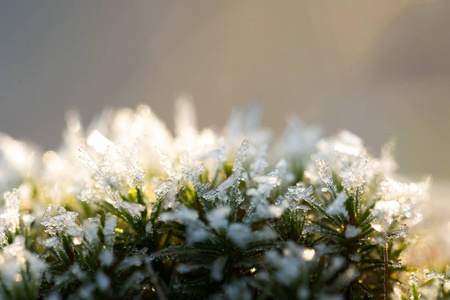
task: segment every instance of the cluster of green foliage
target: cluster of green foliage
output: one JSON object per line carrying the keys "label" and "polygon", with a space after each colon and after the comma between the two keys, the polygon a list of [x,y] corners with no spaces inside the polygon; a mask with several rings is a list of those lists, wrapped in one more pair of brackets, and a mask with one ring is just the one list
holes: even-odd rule
{"label": "cluster of green foliage", "polygon": [[[240,147],[223,150],[219,139],[208,132],[198,134],[189,129],[165,149],[187,147],[195,154],[175,153],[170,159],[159,151],[160,162],[145,159],[146,152],[142,150],[140,158],[150,162],[141,169],[127,149],[110,141],[96,131],[85,140],[98,152],[94,158],[81,148],[82,162],[88,167],[74,168],[72,151],[47,154],[47,160],[54,159],[62,168],[51,177],[51,167],[34,177],[22,177],[18,182],[19,189],[5,194],[5,201],[0,218],[0,298],[5,299],[314,299],[444,299],[450,296],[450,285],[447,271],[424,273],[419,269],[401,264],[403,253],[411,244],[407,228],[414,223],[418,200],[424,193],[422,185],[393,181],[391,157],[385,153],[378,159],[368,154],[357,137],[347,132],[317,143],[316,153],[284,150],[283,157],[277,164],[267,163],[267,144],[252,144],[245,140]],[[148,109],[142,109],[136,118],[139,122],[150,122],[145,126],[163,131]],[[211,149],[194,151],[198,144],[184,145],[188,139],[215,141]],[[80,140],[78,124],[69,131],[68,143]],[[73,176],[60,171],[65,168],[75,170]]]}

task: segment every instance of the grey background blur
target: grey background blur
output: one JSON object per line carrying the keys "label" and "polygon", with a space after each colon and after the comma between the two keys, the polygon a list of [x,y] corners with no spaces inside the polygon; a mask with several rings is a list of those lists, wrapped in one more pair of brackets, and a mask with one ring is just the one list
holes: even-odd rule
{"label": "grey background blur", "polygon": [[308,123],[321,124],[329,134],[345,128],[363,137],[374,152],[393,134],[398,136],[398,156],[402,172],[410,174],[430,174],[437,178],[450,177],[449,153],[450,103],[450,1],[409,1],[403,0],[343,1],[262,1],[15,1],[0,0],[0,130],[20,139],[32,141],[45,149],[57,147],[61,139],[65,110],[78,108],[86,124],[106,106],[134,106],[139,103],[149,104],[160,117],[171,123],[174,98],[181,93],[191,93],[197,106],[200,126],[223,125],[232,107],[242,107],[256,99],[264,104],[264,124],[281,131],[287,115],[297,113]]}

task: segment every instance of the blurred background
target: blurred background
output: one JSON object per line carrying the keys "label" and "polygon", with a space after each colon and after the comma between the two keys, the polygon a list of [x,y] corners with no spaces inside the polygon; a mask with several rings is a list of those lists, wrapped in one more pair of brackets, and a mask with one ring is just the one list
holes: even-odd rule
{"label": "blurred background", "polygon": [[412,176],[431,175],[437,181],[450,177],[449,153],[450,101],[450,0],[418,1],[394,0],[360,1],[352,0],[304,1],[208,1],[12,1],[0,0],[0,130],[20,139],[28,140],[46,149],[57,147],[60,143],[65,111],[77,107],[86,124],[106,106],[135,106],[140,103],[149,104],[164,121],[172,122],[173,102],[180,93],[189,93],[194,99],[201,126],[223,126],[232,107],[243,107],[253,101],[262,101],[264,109],[264,124],[280,132],[288,114],[297,114],[308,123],[320,124],[330,134],[345,128],[363,137],[368,147],[374,152],[392,135],[398,136],[398,157],[402,173]]}

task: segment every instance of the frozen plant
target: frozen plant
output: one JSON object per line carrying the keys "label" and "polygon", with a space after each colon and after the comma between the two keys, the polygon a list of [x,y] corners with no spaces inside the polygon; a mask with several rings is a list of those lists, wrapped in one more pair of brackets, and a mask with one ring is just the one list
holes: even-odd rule
{"label": "frozen plant", "polygon": [[60,149],[42,154],[30,146],[4,135],[0,135],[0,191],[3,195],[0,208],[0,296],[5,299],[348,299],[417,298],[421,296],[428,299],[448,297],[449,292],[448,274],[443,268],[432,271],[402,264],[402,252],[412,245],[407,232],[421,220],[420,206],[428,196],[428,182],[412,183],[399,179],[392,153],[392,141],[384,147],[379,158],[372,156],[360,138],[346,131],[325,138],[317,127],[305,125],[298,117],[291,118],[284,133],[276,139],[270,130],[260,126],[260,107],[256,105],[242,111],[234,110],[226,127],[218,131],[198,128],[193,103],[183,100],[176,104],[175,134],[171,133],[148,106],[141,105],[135,110],[127,109],[107,110],[85,129],[75,113],[68,114],[63,144]]}

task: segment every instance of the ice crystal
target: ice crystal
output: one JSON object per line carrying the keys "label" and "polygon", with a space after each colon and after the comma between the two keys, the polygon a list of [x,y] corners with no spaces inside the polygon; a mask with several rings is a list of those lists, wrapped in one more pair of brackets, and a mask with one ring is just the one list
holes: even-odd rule
{"label": "ice crystal", "polygon": [[111,203],[116,207],[120,206],[121,199],[118,194],[127,186],[135,187],[141,185],[145,174],[132,155],[126,147],[120,144],[115,144],[96,130],[87,137],[87,144],[93,148],[100,155],[100,160],[96,161],[92,155],[88,153],[88,151],[82,147],[79,149],[80,153],[79,157],[83,163],[93,174],[96,181],[95,190],[99,197],[95,197],[94,193],[91,189],[85,190],[82,194],[82,199],[89,202],[93,198],[103,198],[107,197],[107,201]]}
{"label": "ice crystal", "polygon": [[105,220],[105,224],[103,228],[103,232],[105,239],[105,245],[111,250],[113,246],[115,241],[115,229],[117,225],[118,220],[116,216],[108,214]]}
{"label": "ice crystal", "polygon": [[333,182],[332,175],[332,171],[330,166],[329,163],[324,160],[320,159],[319,159],[315,161],[315,162],[318,168],[318,172],[320,177],[325,184],[330,187],[334,184]]}
{"label": "ice crystal", "polygon": [[211,227],[217,230],[224,228],[228,226],[228,220],[227,218],[230,212],[230,208],[228,207],[218,207],[211,211],[207,214],[207,218],[209,222]]}
{"label": "ice crystal", "polygon": [[233,174],[236,179],[236,180],[240,180],[241,177],[244,170],[244,163],[247,155],[247,151],[249,147],[249,143],[248,140],[244,140],[241,145],[236,155],[236,157],[234,162],[232,172],[233,170]]}
{"label": "ice crystal", "polygon": [[384,174],[387,176],[391,176],[398,167],[397,163],[395,160],[394,155],[393,153],[396,147],[396,140],[395,138],[391,138],[382,148],[381,150],[381,154],[380,159],[375,161],[373,165],[373,167],[377,173]]}
{"label": "ice crystal", "polygon": [[327,207],[326,211],[328,214],[333,216],[342,215],[347,219],[349,218],[348,213],[345,207],[345,202],[348,197],[347,195],[344,191],[339,193],[334,201]]}
{"label": "ice crystal", "polygon": [[399,202],[394,200],[389,201],[385,201],[377,202],[372,212],[376,218],[371,224],[374,229],[378,231],[387,233],[391,224],[400,213],[401,209],[401,206]]}
{"label": "ice crystal", "polygon": [[262,230],[254,232],[248,225],[239,223],[232,223],[229,227],[227,234],[230,239],[238,245],[242,247],[246,245],[251,242],[259,240],[267,240],[276,239],[276,234],[268,227],[264,227]]}
{"label": "ice crystal", "polygon": [[49,205],[42,220],[41,219],[41,224],[45,227],[45,231],[49,234],[53,236],[58,233],[63,234],[68,234],[74,238],[74,243],[79,243],[81,238],[82,238],[83,232],[82,228],[76,223],[76,219],[79,213],[69,211],[59,210],[59,215],[51,216],[52,205]]}
{"label": "ice crystal", "polygon": [[211,267],[211,275],[210,275],[213,280],[218,281],[222,280],[224,274],[223,273],[227,261],[227,257],[218,257],[213,263]]}
{"label": "ice crystal", "polygon": [[439,273],[435,271],[432,271],[425,274],[426,281],[427,280],[438,279],[443,280],[445,276],[444,275],[444,274]]}
{"label": "ice crystal", "polygon": [[121,203],[120,201],[120,208],[121,208],[127,211],[131,216],[135,218],[139,218],[141,213],[145,210],[145,206],[142,205],[138,203],[134,203],[122,201]]}
{"label": "ice crystal", "polygon": [[117,224],[117,217],[113,215],[108,215],[105,221],[105,225],[103,229],[104,236],[105,235],[113,235],[114,233],[115,228]]}
{"label": "ice crystal", "polygon": [[361,261],[361,255],[357,253],[353,253],[349,255],[349,257],[352,261],[359,262]]}
{"label": "ice crystal", "polygon": [[197,266],[190,265],[184,264],[180,264],[177,269],[178,269],[179,272],[183,274],[184,273],[188,273],[194,270],[196,270],[200,268]]}
{"label": "ice crystal", "polygon": [[389,238],[393,238],[394,239],[398,238],[405,237],[408,235],[408,226],[407,228],[406,224],[402,224],[398,229],[394,230],[390,233]]}
{"label": "ice crystal", "polygon": [[145,227],[146,234],[147,233],[151,233],[153,228],[153,224],[150,222],[148,222]]}
{"label": "ice crystal", "polygon": [[43,245],[46,247],[50,248],[55,247],[59,244],[59,240],[58,237],[54,236],[49,238],[48,238],[43,241]]}
{"label": "ice crystal", "polygon": [[176,210],[172,212],[168,212],[161,214],[160,219],[162,221],[168,221],[179,220],[185,222],[193,221],[197,220],[198,216],[198,212],[194,210],[189,209],[183,205],[180,205]]}
{"label": "ice crystal", "polygon": [[263,145],[256,150],[257,152],[252,161],[250,165],[250,175],[252,178],[257,176],[263,173],[266,167],[267,168],[268,167],[267,158],[267,150],[268,146],[267,145]]}
{"label": "ice crystal", "polygon": [[83,228],[86,239],[90,244],[93,244],[94,242],[97,238],[97,233],[99,228],[100,222],[100,216],[95,217],[97,218],[90,218],[83,221]]}
{"label": "ice crystal", "polygon": [[104,291],[109,288],[110,284],[110,280],[108,276],[104,273],[100,271],[98,271],[96,277],[96,281],[97,285],[101,291]]}
{"label": "ice crystal", "polygon": [[383,200],[397,200],[404,204],[411,203],[415,203],[416,201],[425,200],[428,198],[428,187],[429,183],[426,181],[417,184],[413,183],[406,183],[398,182],[390,178],[386,178],[383,182],[380,183],[379,189],[379,193]]}
{"label": "ice crystal", "polygon": [[238,223],[235,223],[231,224],[227,233],[229,238],[239,245],[243,246],[250,242],[253,236],[252,233],[251,228],[247,225]]}
{"label": "ice crystal", "polygon": [[342,179],[342,184],[346,190],[350,192],[350,193],[354,193],[362,188],[365,182],[365,174],[367,166],[367,155],[361,155],[357,156],[350,166],[346,168],[339,173]]}
{"label": "ice crystal", "polygon": [[301,248],[292,243],[288,243],[282,254],[281,254],[276,251],[271,251],[266,254],[266,258],[268,262],[275,266],[276,270],[275,275],[275,279],[280,282],[282,282],[287,285],[294,283],[300,276],[302,271],[308,263],[314,259],[315,253],[314,249],[305,248]]}
{"label": "ice crystal", "polygon": [[261,186],[266,186],[271,189],[274,187],[279,186],[281,183],[281,177],[280,172],[278,169],[274,169],[274,170],[266,174],[257,177],[253,180],[256,182]]}
{"label": "ice crystal", "polygon": [[161,184],[156,187],[155,192],[157,198],[161,198],[163,197],[173,189],[175,185],[172,179],[168,179],[164,181]]}
{"label": "ice crystal", "polygon": [[187,243],[194,243],[207,241],[213,238],[214,236],[210,230],[202,223],[198,222],[190,222],[187,227],[186,234],[187,238],[186,239]]}
{"label": "ice crystal", "polygon": [[90,146],[98,153],[104,154],[111,149],[115,147],[114,143],[108,139],[97,130],[95,130],[87,137],[86,141],[89,146]]}
{"label": "ice crystal", "polygon": [[4,244],[6,244],[8,243],[7,232],[6,233],[7,228],[5,219],[1,218],[0,219],[0,248],[2,248]]}
{"label": "ice crystal", "polygon": [[128,184],[133,187],[140,186],[143,182],[144,176],[145,178],[145,173],[131,153],[124,145],[119,144],[115,146],[117,147],[117,151],[121,157],[124,164],[126,177]]}
{"label": "ice crystal", "polygon": [[280,215],[281,213],[276,207],[270,206],[265,199],[269,198],[270,194],[273,189],[281,184],[281,178],[279,170],[276,169],[264,175],[257,176],[254,180],[258,184],[257,188],[252,188],[247,190],[247,196],[253,196],[251,203],[251,209],[256,208],[258,213],[262,217],[271,217],[275,215]]}
{"label": "ice crystal", "polygon": [[252,297],[251,293],[248,289],[247,287],[247,283],[243,280],[237,280],[228,284],[224,287],[225,293],[227,299],[238,299],[247,300],[252,299]]}
{"label": "ice crystal", "polygon": [[288,193],[292,196],[294,200],[298,201],[303,199],[304,200],[310,198],[314,191],[312,186],[310,186],[306,188],[301,184],[298,184],[295,186],[288,187]]}
{"label": "ice crystal", "polygon": [[1,214],[0,218],[4,219],[5,221],[6,226],[8,227],[9,231],[14,232],[17,227],[19,223],[19,219],[20,215],[19,214],[20,204],[19,193],[17,189],[14,189],[10,192],[6,192],[3,196],[5,200],[5,209],[3,213]]}
{"label": "ice crystal", "polygon": [[286,128],[275,146],[275,150],[278,156],[288,159],[301,160],[312,153],[315,146],[322,134],[322,132],[320,128],[316,126],[307,126],[297,117],[292,117],[288,119],[288,123]]}
{"label": "ice crystal", "polygon": [[13,243],[5,247],[0,254],[0,277],[2,284],[0,291],[5,296],[4,289],[13,291],[13,298],[19,298],[21,294],[17,289],[20,289],[21,283],[23,279],[22,274],[27,274],[28,278],[26,279],[31,285],[27,288],[35,289],[36,293],[40,285],[37,285],[47,267],[45,263],[35,255],[26,249],[24,243],[24,238],[17,235]]}
{"label": "ice crystal", "polygon": [[341,131],[337,136],[326,139],[320,140],[317,144],[318,152],[315,156],[319,156],[323,159],[333,160],[338,157],[341,159],[343,163],[347,162],[353,158],[365,153],[366,151],[363,145],[363,141],[357,136],[347,131]]}
{"label": "ice crystal", "polygon": [[427,191],[427,182],[419,184],[410,184],[397,182],[389,178],[380,183],[379,191],[378,193],[382,200],[377,202],[373,210],[373,215],[377,217],[372,223],[373,228],[378,231],[387,232],[393,221],[398,219],[409,220],[409,223],[414,224],[421,216],[416,204],[422,200],[426,200],[428,196]]}
{"label": "ice crystal", "polygon": [[19,184],[26,178],[35,175],[39,165],[38,152],[31,146],[16,140],[6,134],[0,133],[0,194],[15,187]]}
{"label": "ice crystal", "polygon": [[348,225],[345,230],[345,237],[349,239],[356,237],[360,232],[361,234],[361,229],[356,227],[352,225]]}

